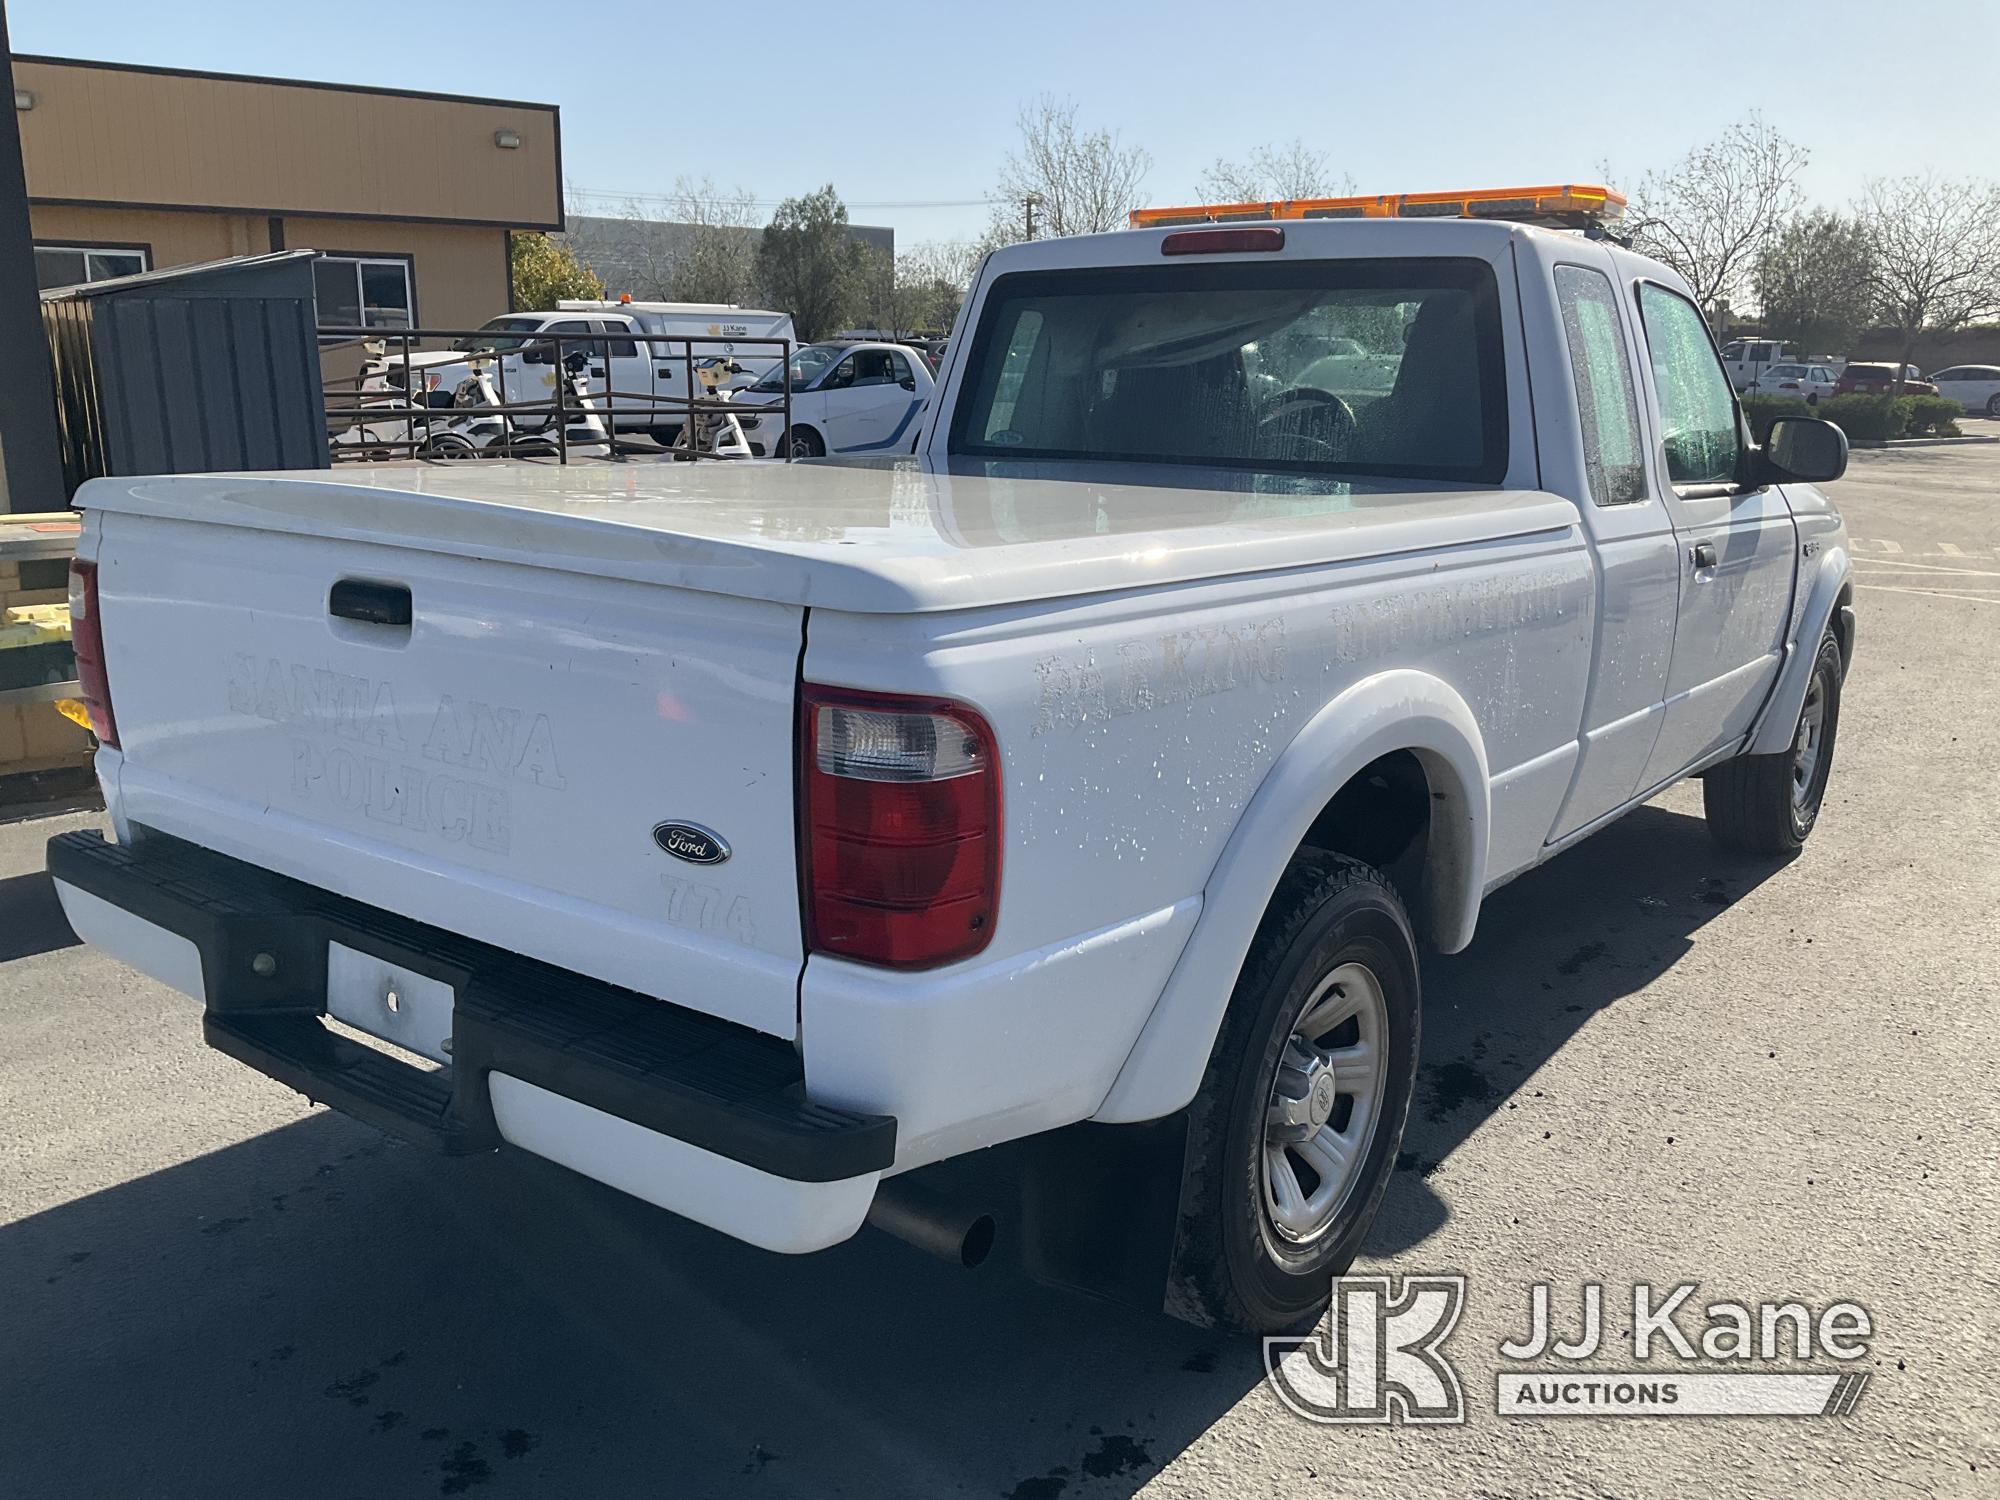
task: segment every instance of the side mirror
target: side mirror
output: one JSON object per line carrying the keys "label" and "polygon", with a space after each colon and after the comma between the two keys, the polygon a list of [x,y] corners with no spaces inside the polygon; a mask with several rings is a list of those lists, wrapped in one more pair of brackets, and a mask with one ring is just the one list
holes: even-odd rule
{"label": "side mirror", "polygon": [[903,390],[914,392],[916,383],[913,376],[905,376],[897,382]]}
{"label": "side mirror", "polygon": [[1776,482],[1827,483],[1841,478],[1848,464],[1849,446],[1845,432],[1833,422],[1803,417],[1780,417],[1773,422],[1762,451],[1762,465],[1768,478]]}
{"label": "side mirror", "polygon": [[523,364],[541,365],[554,363],[554,346],[546,344],[528,346],[524,349],[521,356]]}

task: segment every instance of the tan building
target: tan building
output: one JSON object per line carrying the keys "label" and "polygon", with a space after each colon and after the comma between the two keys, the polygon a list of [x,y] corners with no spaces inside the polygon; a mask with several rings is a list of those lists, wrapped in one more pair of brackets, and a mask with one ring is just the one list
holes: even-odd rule
{"label": "tan building", "polygon": [[560,121],[554,105],[17,55],[13,70],[39,280],[50,286],[275,249],[313,248],[327,253],[315,270],[322,325],[474,327],[509,308],[508,239],[514,229],[562,229]]}

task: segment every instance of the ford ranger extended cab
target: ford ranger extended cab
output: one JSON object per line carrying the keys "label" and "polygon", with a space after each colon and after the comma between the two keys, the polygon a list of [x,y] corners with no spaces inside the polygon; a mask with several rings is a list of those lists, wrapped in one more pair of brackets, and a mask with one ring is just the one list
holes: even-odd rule
{"label": "ford ranger extended cab", "polygon": [[1419,1059],[1421,948],[1464,949],[1487,893],[1690,775],[1722,845],[1780,855],[1800,848],[1821,812],[1855,632],[1846,533],[1819,490],[1847,461],[1838,428],[1787,417],[1754,447],[1704,319],[1673,272],[1603,240],[1496,220],[1317,220],[1123,231],[999,250],[977,276],[911,455],[797,464],[442,465],[92,481],[74,579],[76,647],[113,834],[55,838],[48,865],[78,935],[199,1000],[208,1042],[312,1098],[450,1152],[519,1147],[761,1247],[808,1253],[878,1224],[977,1257],[977,1223],[940,1183],[994,1146],[1065,1142],[1020,1176],[1022,1255],[1047,1279],[1149,1292],[1169,1312],[1234,1328],[1295,1327],[1357,1252],[1390,1180]]}

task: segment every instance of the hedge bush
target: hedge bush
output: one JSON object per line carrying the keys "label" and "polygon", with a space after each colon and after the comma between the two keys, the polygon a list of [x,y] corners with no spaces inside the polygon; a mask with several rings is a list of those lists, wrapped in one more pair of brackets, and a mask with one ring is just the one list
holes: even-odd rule
{"label": "hedge bush", "polygon": [[1942,436],[1961,436],[1956,419],[1962,413],[1958,403],[1941,397],[1925,396],[1915,396],[1905,398],[1911,408],[1905,431],[1907,435]]}
{"label": "hedge bush", "polygon": [[1752,427],[1753,439],[1758,445],[1767,442],[1771,425],[1777,418],[1790,416],[1813,417],[1820,415],[1818,409],[1809,406],[1803,399],[1753,393],[1741,397],[1742,408]]}
{"label": "hedge bush", "polygon": [[1917,398],[1847,394],[1826,399],[1817,408],[1817,415],[1840,426],[1851,441],[1870,441],[1891,439],[1901,436],[1909,424],[1913,405]]}

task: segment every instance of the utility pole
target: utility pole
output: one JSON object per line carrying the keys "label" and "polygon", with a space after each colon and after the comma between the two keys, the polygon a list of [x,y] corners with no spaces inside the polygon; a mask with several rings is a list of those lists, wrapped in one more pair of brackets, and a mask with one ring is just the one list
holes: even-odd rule
{"label": "utility pole", "polygon": [[0,381],[0,511],[51,511],[66,506],[58,436],[53,371],[41,317],[19,125],[21,99],[16,95],[4,3],[0,0],[0,93],[6,96],[0,103],[0,349],[8,350],[9,374]]}
{"label": "utility pole", "polygon": [[1041,201],[1038,196],[1031,194],[1023,198],[1025,233],[1024,238],[1029,241],[1035,240],[1035,209]]}

